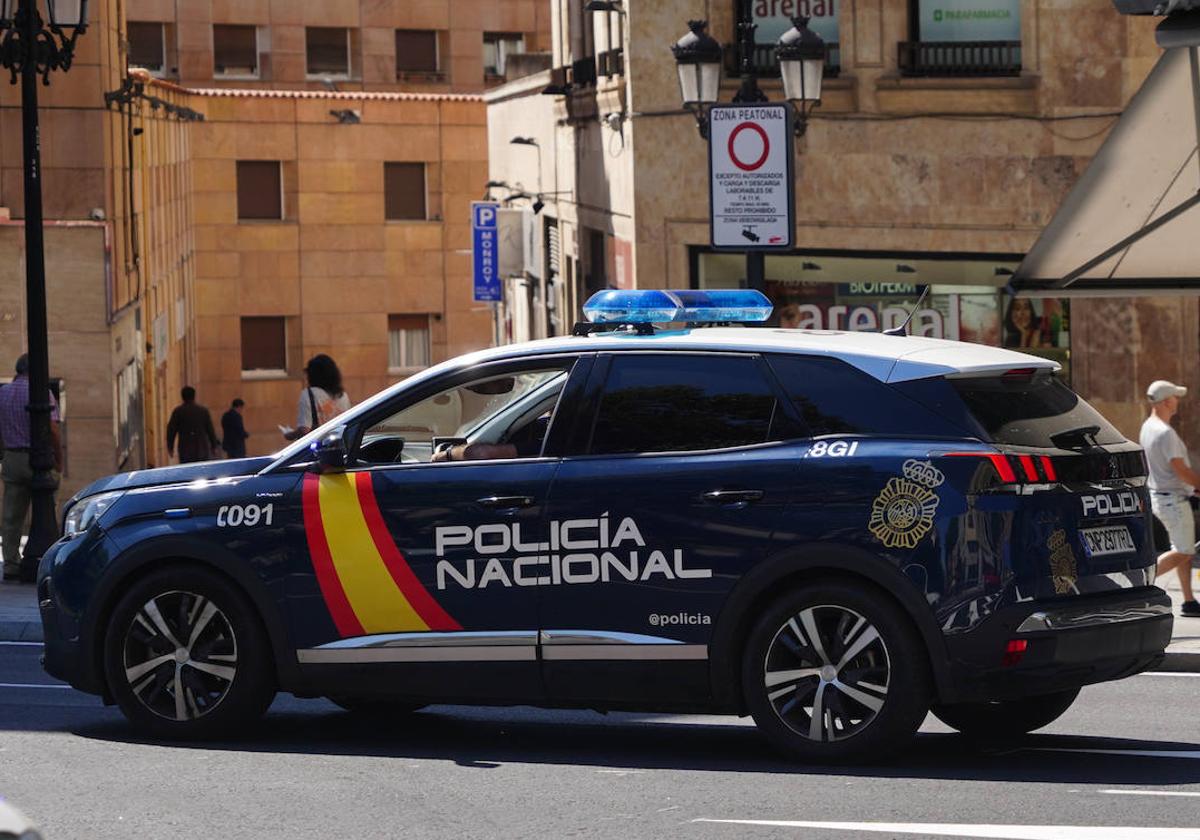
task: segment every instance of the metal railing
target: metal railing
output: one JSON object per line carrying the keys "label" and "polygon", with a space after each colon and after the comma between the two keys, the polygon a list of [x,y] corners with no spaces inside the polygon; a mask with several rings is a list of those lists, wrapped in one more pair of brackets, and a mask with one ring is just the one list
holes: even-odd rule
{"label": "metal railing", "polygon": [[960,42],[908,41],[899,43],[899,67],[902,75],[912,77],[967,77],[1018,76],[1021,70],[1021,41],[982,41]]}
{"label": "metal railing", "polygon": [[617,76],[622,75],[624,71],[624,58],[622,49],[618,48],[599,53],[596,57],[597,69],[598,75],[606,77]]}
{"label": "metal railing", "polygon": [[[753,62],[757,75],[761,78],[780,78],[780,68],[775,56],[776,44],[755,44]],[[840,42],[826,42],[826,61],[824,74],[825,78],[836,78],[840,72]],[[725,70],[727,75],[735,77],[740,74],[741,55],[739,45],[726,45],[724,52],[726,62]]]}

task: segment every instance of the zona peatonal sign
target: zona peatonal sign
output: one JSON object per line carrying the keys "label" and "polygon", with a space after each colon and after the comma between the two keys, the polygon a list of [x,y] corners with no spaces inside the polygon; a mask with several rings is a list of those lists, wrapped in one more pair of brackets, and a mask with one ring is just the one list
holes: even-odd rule
{"label": "zona peatonal sign", "polygon": [[752,104],[714,105],[710,112],[709,166],[710,170],[710,219],[711,243],[714,248],[745,250],[766,250],[789,249],[793,246],[794,216],[794,168],[792,114],[787,104]]}

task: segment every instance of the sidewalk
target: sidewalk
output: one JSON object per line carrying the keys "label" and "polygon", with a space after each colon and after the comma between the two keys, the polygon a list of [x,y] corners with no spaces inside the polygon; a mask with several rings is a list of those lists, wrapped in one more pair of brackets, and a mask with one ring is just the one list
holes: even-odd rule
{"label": "sidewalk", "polygon": [[[36,600],[35,586],[28,584],[0,583],[0,641],[41,641],[42,631]],[[1178,607],[1181,600],[1177,575],[1173,573],[1158,581],[1173,598],[1175,618],[1173,641],[1167,651],[1167,657],[1159,670],[1200,672],[1200,618],[1186,618],[1178,616]]]}

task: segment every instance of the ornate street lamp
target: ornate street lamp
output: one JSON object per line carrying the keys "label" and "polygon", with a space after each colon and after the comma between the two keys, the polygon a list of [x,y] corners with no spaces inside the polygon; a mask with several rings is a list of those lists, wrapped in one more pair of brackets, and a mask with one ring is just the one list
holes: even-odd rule
{"label": "ornate street lamp", "polygon": [[684,107],[695,114],[702,137],[708,138],[708,109],[718,101],[721,73],[722,51],[719,43],[707,34],[707,20],[692,20],[688,22],[689,31],[671,47],[676,62],[681,96]]}
{"label": "ornate street lamp", "polygon": [[30,464],[32,471],[32,522],[20,569],[21,580],[33,580],[39,559],[58,536],[53,496],[56,484],[53,474],[55,459],[51,443],[49,382],[40,149],[37,96],[38,77],[48,85],[50,71],[70,69],[76,40],[87,28],[87,0],[44,0],[50,21],[48,28],[39,12],[37,0],[0,0],[0,64],[11,72],[14,85],[20,75],[24,157],[24,221],[26,272],[26,310],[29,364]]}
{"label": "ornate street lamp", "polygon": [[775,52],[780,66],[785,95],[792,104],[797,116],[795,131],[797,136],[802,136],[805,132],[808,114],[819,103],[826,55],[825,43],[820,36],[808,28],[809,17],[792,18],[793,27],[780,37]]}

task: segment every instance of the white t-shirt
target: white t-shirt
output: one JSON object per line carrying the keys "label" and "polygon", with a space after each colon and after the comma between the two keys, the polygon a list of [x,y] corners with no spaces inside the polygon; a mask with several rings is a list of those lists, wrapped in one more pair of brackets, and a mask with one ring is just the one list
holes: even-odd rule
{"label": "white t-shirt", "polygon": [[[310,430],[319,426],[347,410],[351,407],[350,399],[345,392],[336,397],[331,397],[323,388],[315,387],[302,389],[299,396],[297,420],[297,428],[304,427]],[[316,404],[318,416],[317,422],[313,423],[312,412],[312,402]],[[310,401],[310,390],[312,397]]]}
{"label": "white t-shirt", "polygon": [[1194,488],[1183,481],[1175,472],[1170,462],[1176,458],[1182,458],[1185,464],[1190,467],[1190,463],[1187,448],[1173,427],[1152,413],[1141,428],[1139,442],[1144,450],[1149,469],[1148,485],[1152,491],[1174,493],[1186,496],[1192,495]]}

